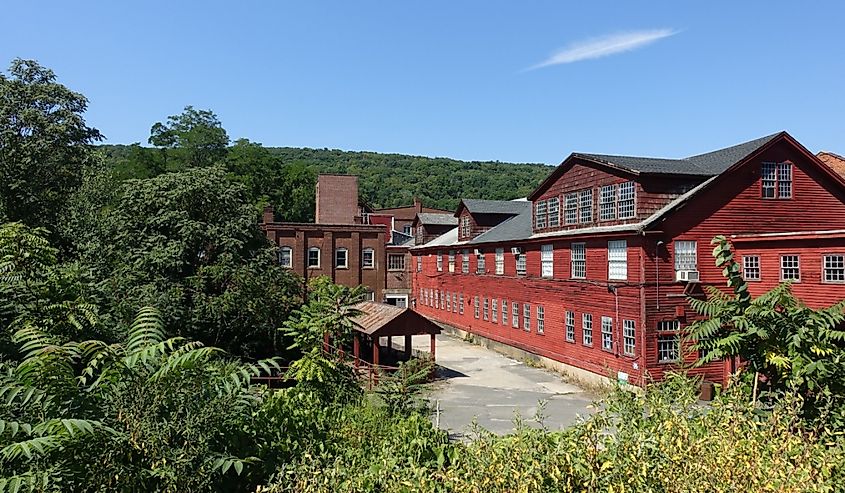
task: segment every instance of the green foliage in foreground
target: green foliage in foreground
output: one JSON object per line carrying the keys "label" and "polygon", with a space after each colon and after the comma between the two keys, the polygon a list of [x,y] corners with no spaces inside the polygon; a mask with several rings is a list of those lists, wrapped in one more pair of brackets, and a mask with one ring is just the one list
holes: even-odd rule
{"label": "green foliage in foreground", "polygon": [[797,425],[800,402],[796,396],[785,396],[771,413],[761,413],[738,391],[727,392],[709,407],[699,405],[694,383],[680,376],[670,376],[666,382],[650,385],[642,395],[619,388],[602,402],[600,412],[565,431],[549,431],[521,425],[513,435],[497,436],[480,431],[470,443],[449,442],[418,414],[388,424],[372,420],[364,413],[334,432],[332,439],[341,442],[330,450],[308,454],[286,469],[263,491],[315,493],[376,491],[393,492],[632,492],[822,492],[837,491],[845,479],[845,443],[842,438],[804,431]]}
{"label": "green foliage in foreground", "polygon": [[838,430],[845,428],[845,331],[841,328],[845,319],[845,300],[826,308],[816,310],[809,308],[793,295],[790,284],[785,283],[755,298],[751,296],[729,242],[723,235],[712,239],[716,266],[720,267],[732,293],[728,294],[711,286],[707,287],[709,296],[708,300],[690,299],[690,305],[707,319],[690,324],[688,337],[693,343],[689,349],[703,353],[696,365],[702,365],[727,358],[738,358],[744,366],[742,374],[754,401],[760,394],[768,403],[786,391],[795,391],[804,398],[803,415]]}

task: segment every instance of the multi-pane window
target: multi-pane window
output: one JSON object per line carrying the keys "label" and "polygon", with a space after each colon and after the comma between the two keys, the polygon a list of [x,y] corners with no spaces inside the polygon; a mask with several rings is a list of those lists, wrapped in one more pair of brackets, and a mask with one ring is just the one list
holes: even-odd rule
{"label": "multi-pane window", "polygon": [[489,302],[488,298],[485,297],[483,301],[483,320],[488,321],[489,319]]}
{"label": "multi-pane window", "polygon": [[466,274],[469,273],[469,251],[467,250],[463,250],[462,255],[462,262],[461,267],[462,273]]}
{"label": "multi-pane window", "polygon": [[454,273],[455,269],[455,252],[454,250],[450,250],[448,256],[448,270],[450,273]]}
{"label": "multi-pane window", "polygon": [[436,268],[438,272],[442,272],[443,268],[443,254],[438,252],[436,259]]}
{"label": "multi-pane window", "polygon": [[519,253],[516,258],[516,269],[517,275],[526,275],[526,257],[525,253]]}
{"label": "multi-pane window", "polygon": [[471,230],[470,219],[468,215],[463,215],[460,219],[460,236],[465,239],[471,235]]}
{"label": "multi-pane window", "polygon": [[494,323],[498,323],[498,301],[496,298],[492,298],[494,299],[491,299],[491,321]]}
{"label": "multi-pane window", "polygon": [[292,268],[292,251],[291,247],[284,246],[280,248],[278,254],[278,261],[281,267],[288,268]]}
{"label": "multi-pane window", "polygon": [[674,241],[675,265],[675,271],[690,270],[697,270],[697,245],[696,241]]}
{"label": "multi-pane window", "polygon": [[536,306],[537,332],[539,334],[544,334],[544,306]]}
{"label": "multi-pane window", "polygon": [[571,342],[575,342],[575,316],[574,312],[570,311],[565,311],[565,335],[566,341]]}
{"label": "multi-pane window", "polygon": [[388,270],[405,270],[405,254],[388,254]]}
{"label": "multi-pane window", "polygon": [[601,321],[601,335],[602,349],[609,350],[609,351],[613,349],[613,319],[610,317],[602,316]]}
{"label": "multi-pane window", "polygon": [[504,274],[504,248],[497,248],[495,251],[495,272],[498,276]]}
{"label": "multi-pane window", "polygon": [[362,250],[362,268],[374,268],[375,263],[375,259],[374,250],[371,248],[366,248]]}
{"label": "multi-pane window", "polygon": [[623,352],[627,355],[634,355],[636,344],[636,325],[634,320],[623,320]]}
{"label": "multi-pane window", "polygon": [[512,305],[512,311],[511,309],[512,317],[512,327],[517,328],[519,327],[519,305],[517,302],[513,302]]}
{"label": "multi-pane window", "polygon": [[445,309],[446,305],[446,299],[447,293],[446,295],[445,291],[441,291],[440,294],[440,308],[441,310]]}
{"label": "multi-pane window", "polygon": [[626,240],[612,240],[608,242],[608,279],[613,280],[623,280],[627,279],[627,244]]}
{"label": "multi-pane window", "polygon": [[591,223],[593,219],[592,213],[593,205],[593,189],[586,189],[579,192],[579,223]]}
{"label": "multi-pane window", "polygon": [[553,254],[554,252],[552,244],[546,244],[541,246],[541,273],[542,277],[550,278],[553,277]]}
{"label": "multi-pane window", "polygon": [[761,278],[761,274],[760,257],[755,255],[753,256],[743,256],[743,275],[745,280],[750,281],[759,281]]}
{"label": "multi-pane window", "polygon": [[564,202],[564,216],[566,224],[576,224],[578,221],[578,193],[570,193],[565,195]]}
{"label": "multi-pane window", "polygon": [[626,182],[619,185],[618,214],[618,219],[627,219],[636,217],[635,195],[635,182]]}
{"label": "multi-pane window", "polygon": [[616,218],[617,210],[617,206],[616,202],[617,196],[617,186],[615,185],[608,185],[600,187],[599,200],[599,214],[600,220],[612,220]]}
{"label": "multi-pane window", "polygon": [[781,280],[785,281],[789,280],[800,281],[800,276],[799,255],[783,255],[781,258]]}
{"label": "multi-pane window", "polygon": [[823,256],[823,280],[826,282],[845,282],[845,255],[839,254],[829,254]]}
{"label": "multi-pane window", "polygon": [[543,229],[547,227],[555,227],[559,226],[560,220],[560,205],[559,198],[554,197],[548,199],[536,202],[534,206],[534,214],[535,228],[539,229]]}
{"label": "multi-pane window", "polygon": [[433,293],[434,299],[434,308],[439,309],[439,290],[435,289]]}
{"label": "multi-pane window", "polygon": [[423,225],[419,225],[417,228],[416,233],[416,243],[419,245],[423,244],[424,232],[425,232],[424,227]]}
{"label": "multi-pane window", "polygon": [[348,250],[345,248],[340,248],[335,251],[335,268],[348,268]]}
{"label": "multi-pane window", "polygon": [[480,308],[479,297],[475,296],[473,301],[474,303],[474,318],[478,319],[480,316]]}
{"label": "multi-pane window", "polygon": [[558,197],[554,197],[547,200],[548,206],[548,226],[551,228],[558,227],[560,223],[560,202]]}
{"label": "multi-pane window", "polygon": [[501,302],[501,324],[505,326],[507,326],[508,320],[508,304],[506,299],[502,299]]}
{"label": "multi-pane window", "polygon": [[486,258],[484,253],[483,252],[479,252],[477,256],[477,273],[482,274],[486,273]]}
{"label": "multi-pane window", "polygon": [[307,266],[310,268],[320,268],[320,249],[316,247],[311,247],[308,251]]}
{"label": "multi-pane window", "polygon": [[680,356],[680,339],[679,335],[680,327],[680,322],[677,320],[665,320],[659,322],[657,327],[658,335],[657,345],[659,362],[675,362],[679,360]]}
{"label": "multi-pane window", "polygon": [[456,313],[458,309],[458,297],[457,293],[453,293],[452,296],[452,313]]}
{"label": "multi-pane window", "polygon": [[530,323],[531,313],[531,309],[530,304],[525,303],[527,304],[523,304],[523,329],[530,332],[530,328],[531,322]]}
{"label": "multi-pane window", "polygon": [[464,313],[464,296],[461,292],[461,294],[459,294],[459,314],[463,315]]}
{"label": "multi-pane window", "polygon": [[571,260],[571,278],[582,279],[586,277],[586,252],[585,243],[572,243],[570,248]]}
{"label": "multi-pane window", "polygon": [[582,315],[582,341],[585,346],[592,346],[592,315],[587,313]]}
{"label": "multi-pane window", "polygon": [[546,228],[547,222],[547,202],[544,200],[535,203],[535,227],[538,229],[542,229]]}
{"label": "multi-pane window", "polygon": [[451,311],[452,306],[451,299],[451,293],[447,293],[446,296],[446,311]]}
{"label": "multi-pane window", "polygon": [[416,261],[416,268],[417,272],[422,272],[422,256],[417,256]]}
{"label": "multi-pane window", "polygon": [[761,179],[761,193],[763,198],[792,198],[792,164],[787,162],[778,163],[762,162]]}

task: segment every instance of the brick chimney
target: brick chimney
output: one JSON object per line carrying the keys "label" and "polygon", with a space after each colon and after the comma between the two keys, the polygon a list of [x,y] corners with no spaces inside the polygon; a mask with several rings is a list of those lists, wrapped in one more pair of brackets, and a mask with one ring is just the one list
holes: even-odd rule
{"label": "brick chimney", "polygon": [[413,200],[413,204],[414,206],[415,212],[422,212],[422,204],[419,198],[415,196]]}
{"label": "brick chimney", "polygon": [[275,217],[274,216],[274,207],[269,204],[264,207],[262,218],[262,224],[268,224],[274,222]]}
{"label": "brick chimney", "polygon": [[355,224],[355,217],[358,213],[358,185],[357,176],[350,175],[322,174],[318,176],[316,188],[316,201],[315,222],[325,224]]}

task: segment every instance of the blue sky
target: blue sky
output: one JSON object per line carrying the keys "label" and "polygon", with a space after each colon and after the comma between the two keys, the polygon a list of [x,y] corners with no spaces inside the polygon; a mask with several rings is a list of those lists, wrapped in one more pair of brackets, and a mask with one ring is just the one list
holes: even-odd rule
{"label": "blue sky", "polygon": [[244,137],[269,145],[367,150],[471,159],[556,163],[574,151],[677,157],[708,151],[785,129],[811,149],[845,153],[845,34],[845,5],[841,2],[522,2],[431,0],[424,2],[353,1],[265,2],[10,2],[4,5],[0,63],[7,65],[13,57],[32,58],[55,70],[61,81],[91,99],[87,119],[114,143],[146,142],[151,125],[189,105],[215,111],[232,138]]}

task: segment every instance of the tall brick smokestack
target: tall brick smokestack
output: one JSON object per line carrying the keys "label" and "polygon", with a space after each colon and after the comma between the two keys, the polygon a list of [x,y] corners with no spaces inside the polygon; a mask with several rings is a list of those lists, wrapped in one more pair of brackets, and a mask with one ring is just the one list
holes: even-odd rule
{"label": "tall brick smokestack", "polygon": [[357,176],[329,174],[320,174],[318,178],[316,188],[316,201],[315,222],[319,224],[353,224],[358,213],[358,185]]}

